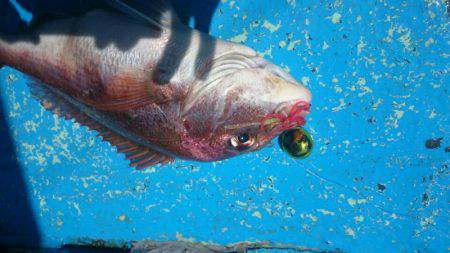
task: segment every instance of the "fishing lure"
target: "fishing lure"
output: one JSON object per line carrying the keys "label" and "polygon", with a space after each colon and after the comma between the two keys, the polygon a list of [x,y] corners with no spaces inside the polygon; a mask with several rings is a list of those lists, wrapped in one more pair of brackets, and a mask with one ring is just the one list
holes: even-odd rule
{"label": "fishing lure", "polygon": [[269,114],[262,119],[260,123],[261,131],[265,131],[271,133],[281,133],[278,138],[278,142],[281,149],[292,157],[298,159],[302,159],[307,157],[311,154],[313,146],[313,140],[311,136],[307,131],[300,127],[306,123],[304,116],[310,112],[310,103],[303,101],[295,102],[287,115],[277,113],[273,114]]}
{"label": "fishing lure", "polygon": [[296,127],[285,131],[278,137],[278,143],[281,149],[289,155],[294,158],[299,159],[304,159],[311,155],[314,146],[312,137],[306,130],[300,127]]}

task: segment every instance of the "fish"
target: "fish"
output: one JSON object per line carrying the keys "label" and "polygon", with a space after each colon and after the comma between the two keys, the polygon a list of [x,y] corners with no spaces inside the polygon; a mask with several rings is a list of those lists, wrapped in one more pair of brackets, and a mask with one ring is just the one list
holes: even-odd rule
{"label": "fish", "polygon": [[[220,39],[194,29],[180,22],[174,10],[167,1],[153,1],[147,5],[150,11],[143,12],[119,0],[109,1],[117,11],[106,9],[91,10],[80,16],[62,18],[42,23],[21,34],[0,34],[0,65],[10,66],[28,75],[28,84],[32,94],[44,108],[65,119],[72,120],[97,132],[102,139],[112,145],[130,161],[130,166],[142,169],[159,164],[166,164],[178,159],[208,162],[222,160],[243,154],[257,151],[266,146],[283,131],[306,123],[305,118],[310,111],[311,91],[284,70],[260,56],[252,49],[244,45]],[[205,48],[214,48],[207,55],[199,53]],[[187,38],[191,41],[187,47],[180,47]],[[168,60],[161,60],[168,55]]]}

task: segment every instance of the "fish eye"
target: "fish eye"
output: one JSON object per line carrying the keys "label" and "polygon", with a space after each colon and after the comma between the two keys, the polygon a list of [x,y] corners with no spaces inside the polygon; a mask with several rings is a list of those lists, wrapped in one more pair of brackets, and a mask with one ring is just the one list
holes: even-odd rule
{"label": "fish eye", "polygon": [[237,136],[239,137],[238,138],[239,142],[243,143],[244,144],[250,140],[250,136],[247,134],[241,134]]}
{"label": "fish eye", "polygon": [[241,151],[245,150],[249,148],[254,144],[255,140],[254,136],[250,135],[252,134],[245,133],[241,133],[231,138],[230,141],[231,146],[237,150]]}

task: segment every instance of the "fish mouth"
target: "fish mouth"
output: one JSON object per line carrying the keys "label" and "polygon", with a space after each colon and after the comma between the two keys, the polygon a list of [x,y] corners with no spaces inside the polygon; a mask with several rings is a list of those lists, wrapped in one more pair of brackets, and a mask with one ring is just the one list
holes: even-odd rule
{"label": "fish mouth", "polygon": [[305,101],[301,99],[301,100],[288,101],[283,103],[276,109],[274,113],[266,115],[260,122],[260,131],[265,132],[267,137],[272,138],[280,134],[284,131],[306,124],[305,117],[309,114],[310,110],[310,106],[309,102]]}
{"label": "fish mouth", "polygon": [[[288,101],[280,104],[275,110],[275,114],[283,115],[284,117],[295,116],[306,117],[310,112],[309,108],[310,106],[310,96],[311,98],[310,94],[309,97],[305,96],[305,98],[294,100]],[[297,115],[292,115],[292,114],[296,114]]]}

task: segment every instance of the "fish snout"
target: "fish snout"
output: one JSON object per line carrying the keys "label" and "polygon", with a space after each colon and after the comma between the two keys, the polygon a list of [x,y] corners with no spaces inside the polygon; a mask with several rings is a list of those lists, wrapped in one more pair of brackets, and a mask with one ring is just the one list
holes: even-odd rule
{"label": "fish snout", "polygon": [[310,106],[309,101],[302,99],[298,99],[300,100],[294,100],[285,102],[281,104],[276,108],[275,113],[279,115],[281,115],[285,117],[305,117],[309,114],[310,110]]}
{"label": "fish snout", "polygon": [[270,100],[273,106],[270,113],[262,118],[260,123],[261,131],[266,132],[269,137],[275,136],[288,129],[306,124],[305,117],[310,113],[310,102],[312,98],[311,91],[303,85],[295,81],[291,82],[280,78],[277,78],[271,82],[272,90]]}
{"label": "fish snout", "polygon": [[300,83],[293,81],[294,82],[289,81],[279,78],[272,78],[269,81],[271,85],[271,99],[272,103],[277,104],[291,103],[293,104],[298,101],[303,101],[308,103],[312,100],[312,95],[310,91],[307,87]]}
{"label": "fish snout", "polygon": [[280,89],[278,93],[280,100],[276,109],[275,108],[275,113],[280,114],[285,116],[289,116],[293,111],[302,112],[300,116],[305,117],[309,112],[309,105],[312,98],[312,94],[311,94],[310,90],[303,85],[298,83],[285,83]]}

